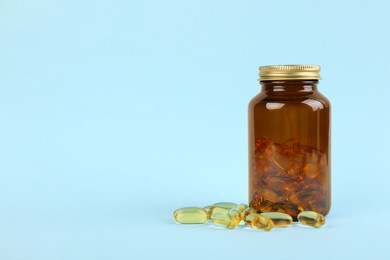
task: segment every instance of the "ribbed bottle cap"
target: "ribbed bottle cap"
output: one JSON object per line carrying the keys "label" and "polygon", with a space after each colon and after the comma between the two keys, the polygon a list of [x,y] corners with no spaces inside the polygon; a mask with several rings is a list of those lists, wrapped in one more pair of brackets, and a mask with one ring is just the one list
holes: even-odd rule
{"label": "ribbed bottle cap", "polygon": [[316,65],[276,65],[272,66],[260,66],[259,71],[260,81],[275,80],[290,80],[313,79],[320,79],[320,66]]}

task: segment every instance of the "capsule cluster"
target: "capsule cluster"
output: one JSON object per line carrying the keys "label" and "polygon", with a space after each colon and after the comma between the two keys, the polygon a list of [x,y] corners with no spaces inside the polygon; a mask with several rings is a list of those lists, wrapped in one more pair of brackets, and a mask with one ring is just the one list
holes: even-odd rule
{"label": "capsule cluster", "polygon": [[[230,202],[219,202],[202,208],[200,207],[188,207],[175,210],[173,215],[176,221],[182,224],[201,224],[205,223],[209,220],[217,226],[229,229],[233,229],[239,226],[239,224],[243,222],[250,228],[268,231],[276,227],[287,227],[291,225],[294,219],[288,214],[279,212],[265,212],[259,213],[253,208],[245,204],[238,204]],[[319,213],[312,211],[301,211],[297,218],[301,224],[313,227],[319,227],[325,224],[325,217]]]}
{"label": "capsule cluster", "polygon": [[251,200],[249,205],[260,211],[276,211],[286,213],[296,218],[300,211],[300,207],[323,214],[326,214],[329,209],[329,170],[328,159],[325,153],[314,148],[300,144],[297,139],[289,139],[282,143],[274,142],[265,137],[256,138],[249,178],[250,185],[249,190]]}

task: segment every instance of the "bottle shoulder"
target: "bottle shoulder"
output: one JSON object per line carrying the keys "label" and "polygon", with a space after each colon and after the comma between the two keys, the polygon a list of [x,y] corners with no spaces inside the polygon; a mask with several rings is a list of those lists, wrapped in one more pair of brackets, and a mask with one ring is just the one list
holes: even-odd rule
{"label": "bottle shoulder", "polygon": [[330,108],[331,104],[328,98],[323,95],[323,94],[318,91],[315,94],[314,92],[313,99],[320,101],[318,102],[320,102],[326,107]]}
{"label": "bottle shoulder", "polygon": [[285,107],[286,106],[300,106],[310,108],[313,110],[330,109],[330,101],[322,94],[318,91],[316,91],[306,95],[293,96],[275,95],[268,95],[262,91],[254,97],[252,99],[249,103],[249,109],[253,109],[256,107],[263,107],[272,109]]}
{"label": "bottle shoulder", "polygon": [[267,97],[267,96],[263,91],[261,92],[260,92],[250,100],[249,104],[249,108],[252,107],[256,106],[256,105],[265,101]]}

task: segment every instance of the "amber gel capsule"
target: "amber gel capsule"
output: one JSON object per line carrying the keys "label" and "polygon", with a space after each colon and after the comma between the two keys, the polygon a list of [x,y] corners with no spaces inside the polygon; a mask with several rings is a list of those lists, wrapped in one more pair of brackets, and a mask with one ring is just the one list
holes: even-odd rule
{"label": "amber gel capsule", "polygon": [[293,220],[291,216],[285,213],[275,212],[263,212],[265,213],[261,213],[261,215],[268,217],[271,219],[275,227],[286,227],[292,224]]}
{"label": "amber gel capsule", "polygon": [[240,210],[240,212],[244,213],[243,212],[248,208],[248,205],[246,204],[242,204],[244,203],[240,204],[236,207]]}
{"label": "amber gel capsule", "polygon": [[214,224],[218,226],[230,229],[232,229],[236,228],[239,224],[241,220],[241,212],[236,208],[231,208],[227,213],[221,212],[216,213],[212,215],[211,219]]}
{"label": "amber gel capsule", "polygon": [[248,207],[248,205],[246,204],[242,204],[244,203],[240,204],[236,207],[240,212],[241,214],[241,219],[245,219],[244,218],[245,214],[244,216],[245,211]]}
{"label": "amber gel capsule", "polygon": [[317,228],[325,224],[325,220],[324,216],[316,212],[312,211],[303,211],[297,216],[298,220],[301,224],[314,227],[318,227]]}
{"label": "amber gel capsule", "polygon": [[244,214],[243,219],[245,221],[247,217],[251,214],[256,214],[257,212],[254,208],[250,207],[249,207],[244,211],[243,216]]}
{"label": "amber gel capsule", "polygon": [[215,210],[215,213],[222,211],[222,212],[226,213],[232,208],[237,207],[237,205],[236,203],[228,202],[219,202],[211,205],[209,205],[205,207],[204,208],[208,214],[208,218],[211,219],[213,212],[214,208],[218,208],[219,209]]}
{"label": "amber gel capsule", "polygon": [[266,231],[267,231],[271,230],[274,226],[272,221],[269,217],[259,214],[250,214],[250,215],[246,217],[245,221],[247,225],[255,229],[260,229]]}
{"label": "amber gel capsule", "polygon": [[207,206],[203,208],[207,213],[208,219],[210,219],[212,211],[213,206],[212,205],[208,205],[210,206]]}
{"label": "amber gel capsule", "polygon": [[215,214],[219,213],[228,214],[229,210],[237,207],[237,204],[229,202],[219,202],[207,207],[205,207],[209,209],[208,213],[209,219],[211,219],[213,218]]}
{"label": "amber gel capsule", "polygon": [[208,215],[206,211],[202,208],[196,207],[187,207],[185,208],[181,208],[174,211],[174,217],[177,222],[184,224],[201,224],[205,223],[208,219]]}
{"label": "amber gel capsule", "polygon": [[216,206],[221,207],[232,208],[237,207],[237,204],[236,203],[228,202],[217,202],[219,203],[215,203],[212,205],[210,206]]}

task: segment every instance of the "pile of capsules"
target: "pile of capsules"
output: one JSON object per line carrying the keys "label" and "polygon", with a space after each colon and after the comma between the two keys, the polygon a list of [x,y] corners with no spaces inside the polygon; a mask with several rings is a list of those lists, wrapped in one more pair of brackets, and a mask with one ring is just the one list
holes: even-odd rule
{"label": "pile of capsules", "polygon": [[[254,229],[268,231],[275,227],[286,227],[291,225],[293,221],[292,217],[286,213],[276,212],[264,212],[259,214],[254,208],[249,207],[245,204],[237,204],[230,202],[220,202],[202,208],[200,207],[191,207],[181,208],[174,211],[174,218],[178,223],[187,224],[202,224],[210,220],[217,226],[229,229],[234,229],[239,225],[241,221],[244,221],[246,225]],[[303,211],[296,217],[301,224],[313,227],[319,227],[325,224],[325,219],[323,215],[313,211]]]}

